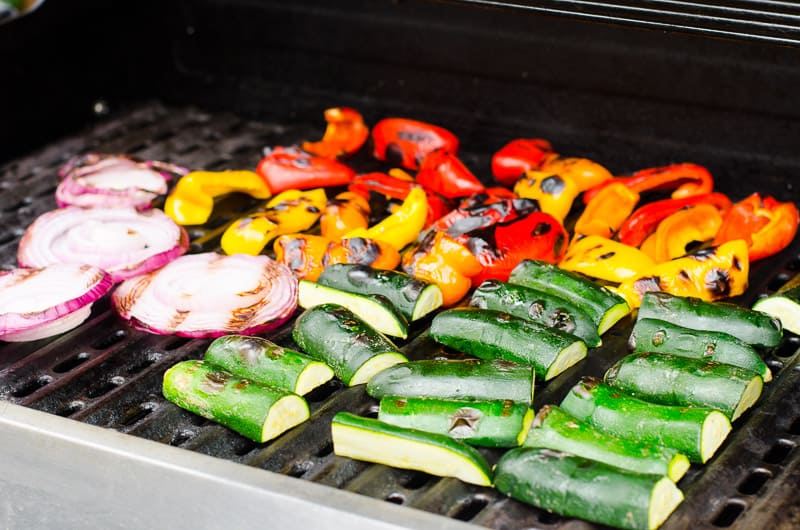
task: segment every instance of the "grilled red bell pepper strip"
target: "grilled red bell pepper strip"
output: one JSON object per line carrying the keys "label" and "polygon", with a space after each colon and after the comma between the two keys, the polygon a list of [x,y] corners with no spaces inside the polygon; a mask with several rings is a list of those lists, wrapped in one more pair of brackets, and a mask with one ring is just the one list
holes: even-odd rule
{"label": "grilled red bell pepper strip", "polygon": [[603,166],[591,160],[584,158],[565,157],[555,154],[551,154],[546,156],[539,170],[544,172],[570,178],[574,183],[579,191],[583,191],[608,180],[612,179],[611,173]]}
{"label": "grilled red bell pepper strip", "polygon": [[347,166],[333,159],[310,155],[295,147],[284,148],[279,146],[271,150],[258,164],[257,171],[265,180],[273,194],[290,189],[305,189],[322,187],[341,186],[348,184],[355,177],[355,172]]}
{"label": "grilled red bell pepper strip", "polygon": [[522,175],[514,187],[514,191],[519,197],[536,200],[542,211],[551,215],[562,223],[569,212],[575,199],[580,192],[578,187],[571,177],[542,171],[531,170]]}
{"label": "grilled red bell pepper strip", "polygon": [[620,183],[615,182],[601,189],[587,205],[577,221],[574,229],[575,235],[597,235],[608,239],[618,230],[620,226],[631,213],[639,200],[639,194]]}
{"label": "grilled red bell pepper strip", "polygon": [[797,233],[800,220],[797,206],[792,202],[778,202],[772,196],[761,197],[759,193],[754,193],[742,201],[735,203],[731,209],[724,218],[721,226],[714,240],[714,244],[719,244],[729,240],[741,238],[747,242],[751,262],[774,254],[782,250],[791,243]]}
{"label": "grilled red bell pepper strip", "polygon": [[547,140],[535,138],[529,139],[525,138],[512,140],[495,153],[492,159],[492,171],[496,180],[503,185],[512,186],[526,171],[539,169],[546,156],[553,153],[552,147]]}
{"label": "grilled red bell pepper strip", "polygon": [[713,185],[713,177],[707,169],[700,165],[689,163],[683,163],[666,166],[644,169],[636,172],[631,176],[615,178],[586,190],[583,197],[584,203],[588,203],[601,188],[613,182],[620,182],[632,190],[641,193],[647,191],[669,189],[674,190],[670,196],[674,199],[679,199],[696,195],[712,193]]}
{"label": "grilled red bell pepper strip", "polygon": [[544,212],[533,212],[507,222],[499,223],[472,231],[456,239],[465,243],[467,247],[478,259],[483,266],[482,272],[472,278],[474,287],[486,280],[491,279],[507,281],[512,269],[523,260],[529,259],[555,263],[561,259],[566,251],[568,242],[568,234],[558,220]]}
{"label": "grilled red bell pepper strip", "polygon": [[322,236],[332,239],[336,239],[353,230],[360,228],[365,228],[369,225],[370,209],[368,201],[359,194],[350,191],[340,193],[333,199],[328,200],[320,220],[320,229]]}
{"label": "grilled red bell pepper strip", "polygon": [[334,158],[348,156],[359,150],[369,136],[369,129],[365,124],[362,116],[355,109],[344,107],[327,108],[324,114],[327,125],[323,138],[317,142],[304,142],[301,147],[309,153],[326,158]]}
{"label": "grilled red bell pepper strip", "polygon": [[719,212],[714,206],[707,204],[699,204],[676,212],[662,221],[657,228],[655,235],[655,261],[661,263],[685,255],[687,245],[694,242],[701,242],[710,241],[717,233],[722,223],[722,218]]}
{"label": "grilled red bell pepper strip", "polygon": [[680,199],[666,199],[652,202],[637,209],[621,225],[617,234],[617,238],[621,242],[631,246],[639,247],[650,234],[654,233],[662,220],[683,208],[690,207],[697,204],[709,204],[717,208],[723,217],[731,207],[731,202],[729,198],[721,193],[714,192],[709,194],[696,195]]}
{"label": "grilled red bell pepper strip", "polygon": [[501,222],[506,222],[539,210],[537,201],[530,199],[518,198],[511,192],[503,188],[490,188],[485,191],[465,198],[456,209],[436,221],[431,228],[434,230],[447,232],[451,237],[457,237],[476,229],[483,228]]}
{"label": "grilled red bell pepper strip", "polygon": [[417,170],[425,157],[434,151],[441,150],[455,154],[459,144],[457,137],[451,132],[441,127],[419,121],[401,118],[387,118],[380,121],[373,127],[372,136],[374,149],[373,154],[378,160],[396,163],[407,169]]}
{"label": "grilled red bell pepper strip", "polygon": [[454,154],[440,150],[429,154],[422,161],[416,180],[418,184],[447,198],[458,198],[484,191],[484,186],[475,176]]}

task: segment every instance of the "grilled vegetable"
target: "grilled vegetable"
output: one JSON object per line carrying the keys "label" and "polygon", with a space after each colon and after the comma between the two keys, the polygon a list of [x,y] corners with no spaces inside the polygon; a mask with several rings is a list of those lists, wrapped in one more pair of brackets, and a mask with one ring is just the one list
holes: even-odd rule
{"label": "grilled vegetable", "polygon": [[766,383],[772,379],[771,371],[753,347],[730,334],[716,331],[692,329],[661,320],[639,317],[636,322],[629,339],[629,347],[634,353],[647,352],[666,353],[696,359],[713,361],[743,368],[759,374]]}
{"label": "grilled vegetable", "polygon": [[782,329],[779,321],[766,314],[729,303],[711,303],[696,298],[676,296],[661,292],[645,293],[637,318],[652,318],[699,330],[717,331],[729,334],[753,346],[771,348],[779,344],[782,337]]}
{"label": "grilled vegetable", "polygon": [[585,236],[594,235],[609,239],[619,228],[635,207],[639,200],[639,194],[619,182],[613,182],[602,188],[588,203],[575,224],[574,230],[575,234]]}
{"label": "grilled vegetable", "polygon": [[492,482],[491,468],[481,454],[475,449],[447,436],[394,426],[374,419],[361,417],[345,412],[341,412],[335,415],[332,422],[332,436],[335,455],[407,469],[412,469],[439,476],[454,477],[468,483],[484,486],[490,486]]}
{"label": "grilled vegetable", "polygon": [[442,293],[440,288],[435,284],[420,280],[401,272],[375,269],[365,265],[351,264],[335,264],[326,267],[318,279],[318,284],[353,293],[379,295],[387,298],[398,311],[409,321],[416,321],[442,305]]}
{"label": "grilled vegetable", "polygon": [[135,277],[162,267],[187,251],[189,242],[186,232],[161,211],[156,209],[139,212],[132,208],[98,208],[86,209],[75,207],[67,207],[42,214],[26,229],[18,248],[18,262],[21,267],[32,268],[41,268],[55,263],[86,264],[95,266],[109,273],[115,282]]}
{"label": "grilled vegetable", "polygon": [[742,368],[716,362],[656,353],[638,353],[627,356],[606,371],[605,382],[610,386],[649,402],[667,405],[704,407],[722,411],[732,422],[756,402],[763,388],[763,380],[758,374]]}
{"label": "grilled vegetable", "polygon": [[377,224],[367,229],[357,229],[349,233],[344,237],[363,237],[387,243],[398,250],[415,241],[425,224],[428,212],[428,206],[425,192],[420,188],[413,188],[409,193],[401,206],[393,213]]}
{"label": "grilled vegetable", "polygon": [[551,215],[561,223],[570,210],[574,200],[580,192],[576,183],[568,176],[559,175],[552,172],[536,171],[526,171],[515,184],[514,191],[519,197],[538,201],[542,211]]}
{"label": "grilled vegetable", "polygon": [[226,256],[214,253],[202,253],[180,257],[159,270],[124,281],[111,296],[114,309],[135,328],[158,334],[174,334],[186,337],[216,337],[227,334],[254,334],[271,330],[288,320],[295,311],[297,302],[297,282],[288,269],[265,256],[232,255]]}
{"label": "grilled vegetable", "polygon": [[301,190],[346,185],[355,177],[355,172],[347,166],[333,159],[320,156],[314,156],[294,147],[283,147],[277,146],[267,152],[265,156],[259,163],[256,170],[264,179],[272,193],[278,193],[288,190]]}
{"label": "grilled vegetable", "polygon": [[533,418],[533,412],[526,404],[508,400],[482,401],[463,401],[445,400],[438,398],[423,398],[386,396],[381,399],[378,420],[401,427],[445,435],[472,445],[491,447],[513,447],[519,445],[520,434],[526,432]]}
{"label": "grilled vegetable", "polygon": [[647,254],[638,249],[597,235],[589,235],[571,243],[564,257],[559,264],[562,269],[583,274],[590,277],[618,283],[630,278],[645,274],[656,264]]}
{"label": "grilled vegetable", "polygon": [[651,403],[626,395],[594,378],[585,378],[572,388],[560,405],[564,411],[608,434],[672,448],[687,456],[691,462],[704,463],[715,453],[731,429],[730,420],[722,413],[712,409],[662,405]]}
{"label": "grilled vegetable", "polygon": [[0,272],[0,340],[11,342],[30,341],[52,336],[75,328],[90,316],[92,304],[112,288],[113,282],[110,276],[99,268],[88,265],[77,265],[56,263],[40,269],[16,269]]}
{"label": "grilled vegetable", "polygon": [[441,150],[428,153],[422,160],[419,171],[416,177],[416,182],[428,189],[444,197],[452,199],[482,192],[485,187],[454,153]]}
{"label": "grilled vegetable", "polygon": [[166,199],[163,211],[180,225],[197,225],[204,224],[209,218],[213,210],[214,198],[225,194],[234,192],[245,193],[255,198],[264,199],[270,197],[272,193],[263,178],[255,172],[243,170],[229,170],[220,172],[202,171],[194,171],[183,176]]}
{"label": "grilled vegetable", "polygon": [[540,167],[541,171],[569,178],[577,185],[579,191],[583,191],[608,180],[612,178],[611,173],[603,166],[591,160],[585,158],[565,157],[554,153],[546,155]]}
{"label": "grilled vegetable", "polygon": [[222,336],[213,341],[205,352],[204,359],[206,363],[213,365],[238,377],[244,378],[256,383],[269,386],[299,395],[303,395],[333,378],[333,370],[325,364],[293,350],[284,348],[263,338],[238,335]]}
{"label": "grilled vegetable", "polygon": [[497,223],[505,223],[539,210],[539,204],[536,200],[520,198],[504,188],[490,188],[481,193],[475,194],[465,198],[459,203],[458,207],[436,221],[431,227],[434,230],[445,232],[451,237],[456,238],[482,228],[486,228]]}
{"label": "grilled vegetable", "polygon": [[309,418],[308,405],[302,397],[285,391],[262,385],[232,375],[202,361],[191,360],[179,363],[168,369],[164,375],[162,392],[166,399],[189,411],[221,424],[257,442],[266,442]]}
{"label": "grilled vegetable", "polygon": [[746,290],[748,283],[749,263],[745,241],[740,239],[725,243],[720,246],[699,250],[684,257],[658,264],[646,273],[629,279],[619,285],[617,292],[623,296],[633,308],[641,303],[641,297],[648,292],[663,291],[679,296],[696,297],[710,301],[742,294]]}
{"label": "grilled vegetable", "polygon": [[707,169],[699,165],[688,163],[684,163],[641,170],[628,177],[618,177],[604,182],[584,192],[584,202],[588,203],[603,187],[615,183],[621,183],[630,189],[639,193],[656,190],[673,189],[672,198],[679,199],[696,195],[712,193],[713,185],[713,178]]}
{"label": "grilled vegetable", "polygon": [[495,280],[487,280],[476,289],[472,296],[470,304],[473,307],[503,312],[572,334],[584,341],[589,348],[599,346],[602,342],[593,321],[582,309],[572,302],[554,295],[523,286]]}
{"label": "grilled vegetable", "polygon": [[585,458],[637,473],[666,476],[676,483],[690,467],[688,459],[674,449],[640,442],[632,439],[620,438],[595,429],[585,422],[575,418],[555,405],[544,405],[537,414],[522,444],[526,447],[537,447],[563,451]]}
{"label": "grilled vegetable", "polygon": [[762,198],[757,192],[735,204],[727,214],[714,240],[714,245],[737,239],[742,239],[746,241],[750,260],[755,261],[774,254],[786,248],[793,240],[797,232],[800,221],[800,214],[796,205],[792,202],[786,202],[782,203],[769,196]]}
{"label": "grilled vegetable", "polygon": [[666,477],[639,474],[577,456],[549,449],[523,447],[511,450],[502,457],[495,470],[495,486],[501,492],[523,502],[567,516],[577,517],[615,527],[638,530],[652,530],[658,528],[683,500],[683,495],[674,483]]}
{"label": "grilled vegetable", "polygon": [[682,209],[674,213],[660,222],[655,233],[655,261],[660,263],[686,255],[686,247],[693,242],[703,242],[712,240],[721,226],[722,218],[717,208],[710,204],[703,203]]}
{"label": "grilled vegetable", "polygon": [[578,275],[541,261],[525,260],[518,265],[512,272],[509,279],[509,283],[522,285],[570,300],[583,309],[594,321],[601,335],[622,318],[629,313],[630,309],[624,299],[604,288]]}
{"label": "grilled vegetable", "polygon": [[408,327],[406,319],[396,311],[389,300],[379,295],[362,295],[336,289],[306,280],[301,280],[298,284],[298,304],[305,309],[328,303],[336,304],[346,307],[362,320],[370,322],[371,326],[381,333],[395,337],[406,338],[408,334]]}
{"label": "grilled vegetable", "polygon": [[283,191],[267,202],[263,210],[243,217],[233,222],[224,232],[221,239],[221,246],[227,254],[240,254],[258,255],[270,241],[282,234],[289,234],[309,229],[319,218],[327,200],[324,188],[319,188],[307,191],[293,190]]}
{"label": "grilled vegetable", "polygon": [[347,308],[334,304],[322,304],[307,310],[297,319],[293,332],[293,338],[300,348],[313,357],[323,360],[346,385],[351,386],[368,382],[376,374],[387,367],[408,361],[385,336],[360,319]]}
{"label": "grilled vegetable", "polygon": [[800,334],[800,275],[797,275],[783,286],[773,295],[759,299],[753,306],[754,310],[764,313],[781,322],[782,327],[795,334]]}
{"label": "grilled vegetable", "polygon": [[466,360],[432,360],[414,361],[390,367],[374,376],[367,385],[367,393],[374,398],[379,399],[385,396],[422,397],[461,400],[510,400],[531,405],[534,391],[534,374],[531,366],[519,365],[503,361],[484,361],[470,359]]}
{"label": "grilled vegetable", "polygon": [[305,151],[321,157],[332,158],[348,156],[356,152],[366,141],[369,135],[369,129],[365,124],[360,113],[349,107],[334,107],[325,110],[324,115],[327,125],[323,138],[316,142],[303,142],[302,147]]}
{"label": "grilled vegetable", "polygon": [[430,329],[430,336],[442,344],[485,360],[499,359],[533,366],[538,379],[548,380],[556,376],[582,359],[586,356],[586,344],[573,335],[500,312],[470,308],[460,308],[445,311],[435,316]]}
{"label": "grilled vegetable", "polygon": [[373,155],[379,160],[386,160],[412,170],[419,169],[420,163],[428,154],[440,149],[454,154],[458,151],[459,142],[455,135],[443,128],[423,122],[401,118],[386,118],[375,124],[372,130],[373,148]]}
{"label": "grilled vegetable", "polygon": [[370,207],[368,201],[359,194],[352,192],[338,193],[335,198],[327,201],[323,212],[319,219],[321,236],[331,239],[337,239],[358,228],[365,228],[369,225]]}
{"label": "grilled vegetable", "polygon": [[498,182],[506,186],[512,186],[517,179],[527,171],[538,169],[545,160],[545,156],[554,152],[548,140],[538,139],[515,139],[504,146],[492,156],[492,173]]}

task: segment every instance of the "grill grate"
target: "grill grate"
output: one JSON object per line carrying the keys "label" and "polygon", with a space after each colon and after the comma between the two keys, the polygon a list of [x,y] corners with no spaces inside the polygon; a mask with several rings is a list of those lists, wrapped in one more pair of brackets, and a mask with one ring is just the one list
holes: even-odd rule
{"label": "grill grate", "polygon": [[[335,380],[308,395],[312,419],[269,443],[256,444],[219,425],[177,408],[160,397],[161,379],[166,368],[181,360],[201,357],[209,341],[150,335],[127,327],[111,313],[107,297],[95,304],[91,318],[78,328],[55,338],[28,343],[0,345],[0,399],[120,432],[445,516],[496,529],[567,528],[569,520],[502,497],[497,492],[450,479],[339,458],[333,455],[329,427],[332,416],[342,410],[375,416],[377,407],[361,387],[345,388]],[[121,152],[171,161],[191,167],[215,169],[256,166],[264,145],[285,144],[321,135],[319,128],[304,125],[290,126],[247,121],[226,113],[208,113],[192,108],[170,108],[154,101],[104,120],[81,134],[60,141],[0,169],[0,265],[13,267],[17,244],[25,227],[38,215],[55,207],[52,196],[56,170],[70,155],[92,151]],[[706,467],[693,467],[680,484],[687,499],[663,528],[747,528],[768,505],[784,503],[794,490],[782,487],[785,475],[800,461],[800,399],[800,367],[796,363],[800,337],[788,336],[767,362],[776,373],[776,381],[768,386],[758,406],[743,417],[719,454]],[[537,390],[536,407],[559,401],[581,374],[599,375],[623,354],[631,322],[626,319],[604,336],[604,346],[578,365]],[[741,302],[745,303],[774,290],[800,269],[800,242],[767,263],[753,266],[750,291]],[[257,203],[253,199],[237,196],[220,199],[210,225],[190,229],[193,251],[215,250],[225,224]],[[426,358],[445,354],[424,331],[429,319],[421,321],[401,347],[410,358]],[[269,335],[277,343],[291,347],[291,325],[285,325]],[[500,456],[498,451],[482,450],[492,464]],[[465,154],[475,161],[481,156]]]}

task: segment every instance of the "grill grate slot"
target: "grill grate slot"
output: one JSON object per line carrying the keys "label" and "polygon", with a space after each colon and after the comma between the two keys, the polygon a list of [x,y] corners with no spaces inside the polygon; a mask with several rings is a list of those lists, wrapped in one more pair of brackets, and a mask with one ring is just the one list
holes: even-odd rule
{"label": "grill grate slot", "polygon": [[736,520],[745,510],[746,506],[742,501],[736,500],[731,500],[726,504],[717,517],[713,520],[712,524],[717,527],[726,528],[732,526]]}

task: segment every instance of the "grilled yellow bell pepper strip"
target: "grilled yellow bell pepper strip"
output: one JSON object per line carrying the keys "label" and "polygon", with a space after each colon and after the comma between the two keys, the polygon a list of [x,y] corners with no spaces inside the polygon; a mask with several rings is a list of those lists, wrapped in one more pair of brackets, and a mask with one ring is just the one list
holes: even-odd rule
{"label": "grilled yellow bell pepper strip", "polygon": [[586,235],[597,235],[608,239],[616,232],[633,211],[639,200],[639,194],[620,183],[612,183],[605,187],[590,201],[577,221],[574,230],[575,234]]}
{"label": "grilled yellow bell pepper strip", "polygon": [[655,262],[648,256],[638,249],[597,235],[589,235],[575,241],[570,245],[564,258],[558,266],[566,270],[582,273],[590,277],[619,283],[633,277],[644,275],[655,266]]}
{"label": "grilled yellow bell pepper strip", "polygon": [[257,199],[268,199],[272,194],[264,179],[258,174],[252,171],[242,170],[230,170],[221,172],[201,171],[191,172],[181,177],[173,190],[165,201],[164,212],[180,225],[200,225],[207,221],[213,209],[214,198],[232,192],[246,193]]}
{"label": "grilled yellow bell pepper strip", "polygon": [[417,239],[425,224],[428,213],[428,204],[426,192],[421,188],[413,188],[409,193],[399,208],[393,213],[377,224],[367,229],[362,228],[349,232],[346,237],[363,237],[378,240],[392,245],[395,249],[400,250]]}
{"label": "grilled yellow bell pepper strip", "polygon": [[578,191],[580,192],[613,178],[612,174],[603,166],[591,160],[583,158],[566,157],[562,157],[554,153],[546,156],[538,170],[552,174],[556,174],[562,177],[569,177],[577,187]]}
{"label": "grilled yellow bell pepper strip", "polygon": [[532,170],[524,173],[516,183],[513,192],[521,198],[533,199],[537,200],[542,211],[553,216],[562,224],[580,190],[571,177],[550,172]]}
{"label": "grilled yellow bell pepper strip", "polygon": [[347,233],[360,228],[365,228],[369,225],[370,207],[368,201],[359,194],[350,191],[338,194],[335,198],[328,201],[320,220],[320,231],[323,236],[332,239],[339,239]]}
{"label": "grilled yellow bell pepper strip", "polygon": [[745,241],[740,239],[727,242],[719,246],[700,250],[680,258],[658,264],[645,274],[626,280],[615,289],[617,293],[624,297],[631,307],[639,307],[643,294],[652,291],[663,291],[679,296],[690,296],[709,301],[736,296],[743,293],[748,286],[749,262],[748,248]]}
{"label": "grilled yellow bell pepper strip", "polygon": [[660,263],[685,255],[687,245],[693,242],[702,242],[712,240],[719,230],[722,224],[722,217],[717,208],[709,204],[699,204],[684,210],[681,210],[669,216],[659,223],[655,236],[655,260]]}
{"label": "grilled yellow bell pepper strip", "polygon": [[226,254],[243,254],[258,255],[269,242],[279,235],[293,233],[309,229],[319,218],[326,203],[326,196],[323,187],[311,190],[287,190],[272,198],[265,206],[264,210],[238,219],[227,228],[221,239],[221,245]]}

